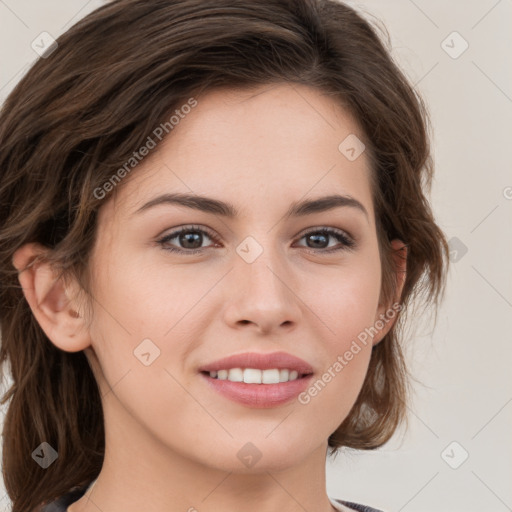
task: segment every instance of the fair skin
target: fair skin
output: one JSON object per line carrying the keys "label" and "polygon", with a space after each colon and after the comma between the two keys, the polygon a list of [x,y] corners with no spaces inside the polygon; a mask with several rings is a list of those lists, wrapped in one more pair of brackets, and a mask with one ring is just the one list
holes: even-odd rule
{"label": "fair skin", "polygon": [[[347,416],[363,384],[373,345],[379,342],[394,323],[390,320],[307,405],[295,399],[279,407],[257,408],[232,401],[209,387],[197,368],[216,359],[244,352],[269,353],[283,351],[301,358],[313,367],[315,381],[344,353],[363,330],[373,325],[391,305],[379,303],[381,272],[366,153],[350,162],[337,148],[350,133],[363,137],[359,126],[330,98],[306,86],[280,84],[253,91],[210,91],[147,159],[133,171],[115,197],[101,205],[98,221],[98,237],[89,263],[93,277],[91,325],[86,325],[80,303],[74,300],[77,284],[62,284],[45,264],[35,265],[18,275],[27,301],[48,338],[60,349],[71,352],[84,350],[95,371],[102,397],[106,429],[105,461],[93,490],[68,508],[71,512],[193,511],[210,512],[333,511],[325,487],[325,463],[328,438]],[[165,203],[135,214],[141,206],[163,192],[202,195],[230,203],[239,211],[235,218]],[[284,216],[292,203],[335,194],[347,195],[360,202],[368,214],[350,205],[288,218]],[[200,254],[168,252],[164,247],[187,249],[177,236],[163,247],[155,242],[184,224],[206,229],[218,239],[203,233]],[[327,227],[351,235],[357,243],[352,251],[330,234],[316,246],[308,235]],[[250,264],[239,255],[236,248],[250,235],[264,251]],[[29,243],[17,251],[12,262],[20,271],[44,248]],[[148,337],[161,353],[148,367],[133,352]],[[243,464],[237,454],[250,441],[262,457],[250,467]],[[400,292],[405,274],[396,275]],[[394,248],[404,245],[395,239]]]}

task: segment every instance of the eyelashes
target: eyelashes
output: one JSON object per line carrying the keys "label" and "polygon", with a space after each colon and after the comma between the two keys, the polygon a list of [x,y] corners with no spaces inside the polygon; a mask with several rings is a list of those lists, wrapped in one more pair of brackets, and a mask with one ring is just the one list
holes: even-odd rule
{"label": "eyelashes", "polygon": [[[170,244],[171,241],[177,239],[178,242],[183,244],[202,245],[205,235],[219,246],[220,241],[214,233],[207,229],[193,225],[188,226],[184,226],[160,238],[157,242],[164,250],[174,253],[186,255],[193,255],[205,252],[209,247],[177,247]],[[321,244],[327,241],[328,246],[330,243],[329,238],[334,238],[339,244],[339,246],[325,248],[325,247],[318,248],[301,245],[307,252],[311,252],[317,254],[330,254],[342,251],[353,251],[356,247],[356,243],[354,239],[341,230],[328,227],[323,227],[308,230],[301,235],[298,240],[310,237],[309,240]]]}

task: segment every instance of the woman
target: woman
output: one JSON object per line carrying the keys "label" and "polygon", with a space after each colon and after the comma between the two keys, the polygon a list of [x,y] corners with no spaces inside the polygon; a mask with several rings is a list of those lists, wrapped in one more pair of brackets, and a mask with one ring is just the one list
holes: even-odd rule
{"label": "woman", "polygon": [[7,99],[0,117],[0,314],[2,341],[0,360],[10,363],[13,385],[2,400],[10,401],[4,424],[3,468],[6,487],[15,511],[174,511],[377,510],[368,506],[327,496],[325,488],[325,457],[346,447],[369,450],[384,445],[405,418],[408,380],[399,340],[399,322],[414,298],[423,298],[423,306],[435,308],[443,291],[449,249],[425,196],[433,171],[427,135],[427,114],[423,103],[391,59],[372,27],[347,5],[329,0],[284,1],[114,0],[75,24],[30,70]]}

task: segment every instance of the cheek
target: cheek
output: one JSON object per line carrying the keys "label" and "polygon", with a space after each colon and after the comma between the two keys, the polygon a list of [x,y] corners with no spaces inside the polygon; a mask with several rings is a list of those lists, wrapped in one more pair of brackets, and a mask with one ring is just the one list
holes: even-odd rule
{"label": "cheek", "polygon": [[[137,389],[146,390],[154,394],[155,389],[167,389],[177,384],[164,369],[168,369],[178,380],[188,353],[199,343],[201,323],[196,320],[207,313],[201,309],[205,303],[200,299],[214,286],[218,276],[207,273],[199,279],[184,267],[169,268],[161,263],[150,264],[136,257],[116,257],[112,252],[109,258],[95,264],[95,291],[93,303],[94,313],[90,331],[92,343],[107,382],[112,387],[122,379],[126,387],[128,380],[136,383]],[[174,404],[172,397],[167,396],[166,407],[180,407],[184,404]],[[140,403],[144,408],[144,398]]]}
{"label": "cheek", "polygon": [[363,331],[375,322],[380,292],[380,264],[378,256],[360,257],[354,255],[355,264],[350,263],[316,277],[316,284],[309,282],[304,285],[304,296],[308,298],[308,304],[321,320],[324,325],[328,343],[328,350],[332,353],[342,350]]}
{"label": "cheek", "polygon": [[173,444],[172,439],[177,438],[186,446],[196,443],[195,433],[201,424],[206,424],[212,420],[186,390],[189,384],[182,372],[182,363],[191,347],[201,337],[193,333],[197,323],[192,320],[192,315],[197,313],[199,299],[215,284],[207,279],[201,281],[195,286],[177,271],[173,272],[140,262],[112,258],[108,264],[98,265],[98,272],[95,277],[98,286],[95,293],[93,322],[91,326],[91,336],[102,373],[102,394],[104,398],[104,410],[110,424],[117,424],[126,412],[167,445]]}
{"label": "cheek", "polygon": [[148,337],[163,338],[180,322],[186,319],[187,312],[193,310],[203,296],[214,283],[216,276],[206,274],[197,280],[197,275],[180,266],[171,267],[164,264],[163,260],[148,263],[148,258],[142,254],[138,257],[134,254],[116,259],[113,254],[105,263],[97,266],[98,272],[95,278],[97,285],[96,295],[99,317],[108,316],[124,329],[125,334],[129,333],[136,337]]}
{"label": "cheek", "polygon": [[324,365],[316,385],[311,387],[305,398],[306,402],[314,397],[322,395],[311,408],[319,407],[320,401],[327,407],[333,407],[333,413],[338,415],[336,420],[341,422],[354,402],[363,384],[371,354],[373,333],[372,328],[375,325],[380,291],[380,262],[377,254],[359,257],[356,264],[340,268],[335,275],[325,276],[319,281],[323,286],[312,287],[308,285],[311,302],[307,304],[317,313],[324,327],[322,345]]}
{"label": "cheek", "polygon": [[311,382],[308,388],[299,397],[299,403],[303,406],[309,417],[316,418],[324,432],[328,435],[335,431],[348,415],[358,396],[365,379],[372,350],[372,337],[367,333],[374,324],[377,305],[379,288],[375,286],[373,279],[352,277],[339,286],[332,285],[328,294],[316,296],[316,307],[323,312],[322,316],[328,329],[323,330],[326,334],[323,338],[321,349],[324,363],[320,372]]}

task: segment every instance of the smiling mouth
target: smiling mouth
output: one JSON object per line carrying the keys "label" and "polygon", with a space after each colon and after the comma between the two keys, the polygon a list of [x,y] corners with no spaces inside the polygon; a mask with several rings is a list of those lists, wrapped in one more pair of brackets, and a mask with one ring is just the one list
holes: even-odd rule
{"label": "smiling mouth", "polygon": [[306,377],[311,373],[303,373],[296,370],[288,369],[281,369],[275,368],[262,370],[254,368],[231,368],[229,369],[223,369],[215,371],[206,371],[200,372],[216,380],[226,380],[232,382],[236,382],[250,384],[277,384],[289,382]]}

